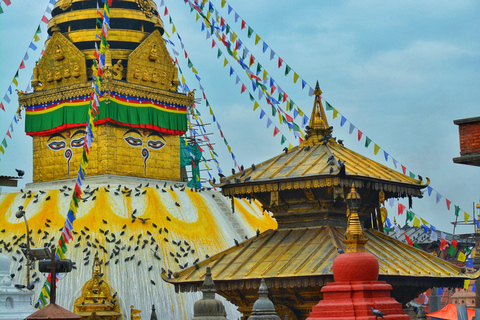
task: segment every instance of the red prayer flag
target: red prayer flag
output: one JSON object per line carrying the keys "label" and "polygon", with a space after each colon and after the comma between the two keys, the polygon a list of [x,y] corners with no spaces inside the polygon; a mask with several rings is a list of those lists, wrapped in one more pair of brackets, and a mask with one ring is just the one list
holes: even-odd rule
{"label": "red prayer flag", "polygon": [[186,60],[188,57],[186,50],[184,50],[185,58]]}
{"label": "red prayer flag", "polygon": [[19,68],[20,69],[24,69],[25,68],[25,64],[23,60],[22,60],[20,65]]}
{"label": "red prayer flag", "polygon": [[0,102],[0,110],[1,108],[4,112],[5,110],[5,109],[3,105],[3,102]]}
{"label": "red prayer flag", "polygon": [[249,66],[250,68],[252,66],[255,60],[255,58],[252,54],[250,57],[250,61]]}
{"label": "red prayer flag", "polygon": [[168,10],[166,6],[165,8],[164,15],[165,17],[168,13]]}
{"label": "red prayer flag", "polygon": [[275,126],[274,131],[274,135],[273,133],[274,138],[279,132],[279,129]]}
{"label": "red prayer flag", "polygon": [[246,24],[244,20],[242,20],[241,27],[242,31],[246,26]]}
{"label": "red prayer flag", "polygon": [[206,96],[204,91],[202,89],[202,93],[205,100],[206,100]]}
{"label": "red prayer flag", "polygon": [[409,245],[413,246],[413,241],[408,237],[406,233],[404,235],[406,240]]}
{"label": "red prayer flag", "polygon": [[399,215],[403,214],[406,207],[402,204],[400,203],[398,203],[398,215]]}
{"label": "red prayer flag", "polygon": [[293,118],[287,114],[285,114],[287,122],[288,121],[289,122],[293,122]]}
{"label": "red prayer flag", "polygon": [[446,200],[447,209],[450,210],[450,207],[451,201],[447,199]]}
{"label": "red prayer flag", "polygon": [[445,248],[447,244],[447,241],[443,238],[441,238],[440,250],[443,251]]}
{"label": "red prayer flag", "polygon": [[243,83],[242,86],[241,93],[245,92],[246,88],[246,87]]}
{"label": "red prayer flag", "polygon": [[216,43],[215,42],[212,38],[212,49],[214,47]]}
{"label": "red prayer flag", "polygon": [[279,57],[278,62],[278,67],[279,69],[282,65],[283,64],[283,60]]}
{"label": "red prayer flag", "polygon": [[225,21],[223,17],[222,16],[220,22],[220,26],[221,26],[225,25]]}
{"label": "red prayer flag", "polygon": [[288,96],[284,91],[283,98],[283,102],[286,102]]}
{"label": "red prayer flag", "polygon": [[11,3],[11,1],[9,0],[4,0],[5,3],[8,7]]}
{"label": "red prayer flag", "polygon": [[41,20],[43,22],[46,24],[48,24],[49,20],[44,14]]}
{"label": "red prayer flag", "polygon": [[112,6],[112,0],[107,0],[110,7]]}
{"label": "red prayer flag", "polygon": [[457,240],[453,239],[452,238],[452,243],[453,247],[457,248],[458,242]]}
{"label": "red prayer flag", "polygon": [[204,150],[198,145],[197,144],[199,151],[204,152]]}
{"label": "red prayer flag", "polygon": [[12,139],[11,135],[9,131],[9,129],[6,134],[9,138],[10,136],[10,139]]}
{"label": "red prayer flag", "polygon": [[271,90],[271,94],[274,94],[272,93],[276,90],[276,86],[274,85],[272,85]]}
{"label": "red prayer flag", "polygon": [[363,132],[359,130],[358,131],[358,141],[360,141],[363,134]]}
{"label": "red prayer flag", "polygon": [[404,176],[406,173],[406,167],[402,165],[401,165]]}

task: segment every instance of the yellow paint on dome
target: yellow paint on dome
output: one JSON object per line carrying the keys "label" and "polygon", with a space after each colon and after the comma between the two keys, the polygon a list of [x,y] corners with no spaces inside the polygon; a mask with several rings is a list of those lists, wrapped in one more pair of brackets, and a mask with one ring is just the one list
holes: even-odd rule
{"label": "yellow paint on dome", "polygon": [[[240,199],[235,198],[235,210],[241,212],[241,218],[247,222],[250,227],[255,231],[257,227],[261,232],[271,229],[277,229],[278,225],[275,219],[273,219],[266,211],[264,214],[263,210],[257,201],[253,201],[253,199],[251,204],[248,200],[243,199],[239,200]],[[261,216],[257,215],[260,211]]]}

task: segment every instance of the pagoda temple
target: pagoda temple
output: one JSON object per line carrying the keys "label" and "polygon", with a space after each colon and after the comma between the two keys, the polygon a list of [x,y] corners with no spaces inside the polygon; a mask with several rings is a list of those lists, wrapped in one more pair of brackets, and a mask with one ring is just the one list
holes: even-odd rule
{"label": "pagoda temple", "polygon": [[379,281],[385,281],[393,287],[391,294],[399,302],[406,303],[430,287],[462,287],[464,279],[470,278],[463,269],[399,241],[381,232],[384,217],[388,214],[383,202],[389,198],[406,197],[410,199],[423,196],[421,191],[427,184],[404,175],[350,150],[332,136],[332,128],[328,125],[321,100],[321,91],[317,83],[313,108],[306,139],[296,147],[270,159],[229,177],[222,178],[217,187],[221,187],[223,194],[232,198],[253,198],[261,203],[263,209],[272,212],[278,224],[278,230],[268,230],[200,262],[196,266],[175,272],[172,279],[163,275],[164,280],[175,285],[177,292],[197,291],[205,276],[206,268],[210,268],[218,294],[235,304],[244,315],[245,320],[251,313],[261,279],[264,278],[270,290],[270,296],[281,319],[306,319],[313,307],[323,296],[321,288],[333,280],[332,263],[337,254],[351,250],[344,243],[347,224],[352,217],[344,200],[353,185],[362,200],[357,219],[368,228],[364,233],[366,251],[375,255],[379,262]]}
{"label": "pagoda temple", "polygon": [[[178,93],[178,71],[166,48],[163,25],[153,0],[115,0],[109,9],[110,25],[107,38],[102,89],[95,121],[95,139],[88,155],[88,165],[72,233],[73,239],[65,243],[66,257],[76,263],[76,269],[58,280],[57,303],[87,318],[89,312],[96,317],[107,317],[100,312],[129,314],[131,304],[146,313],[155,303],[158,318],[167,319],[191,318],[199,294],[176,295],[173,286],[161,281],[161,272],[185,268],[234,244],[234,240],[254,236],[257,229],[263,231],[277,228],[276,222],[268,213],[264,213],[259,202],[246,199],[235,199],[235,215],[231,209],[231,201],[211,187],[187,188],[185,169],[181,167],[181,135],[187,131],[187,113],[194,100],[194,92]],[[33,182],[21,190],[0,194],[0,248],[12,261],[10,273],[15,274],[12,282],[27,285],[27,274],[34,285],[34,303],[38,301],[45,279],[35,267],[28,273],[21,249],[30,240],[30,247],[57,247],[68,213],[85,140],[85,124],[92,94],[92,66],[96,54],[96,37],[97,1],[81,0],[60,0],[55,3],[48,29],[50,37],[46,42],[45,52],[33,71],[33,93],[19,93],[20,110],[25,112],[25,130],[33,141]],[[94,262],[116,293],[114,308],[98,275],[91,276]],[[31,233],[27,238],[25,222],[14,215],[22,205]],[[230,318],[238,318],[239,312],[228,302],[225,309]],[[78,306],[73,303],[80,295],[84,299]],[[94,288],[97,280],[100,289]]]}

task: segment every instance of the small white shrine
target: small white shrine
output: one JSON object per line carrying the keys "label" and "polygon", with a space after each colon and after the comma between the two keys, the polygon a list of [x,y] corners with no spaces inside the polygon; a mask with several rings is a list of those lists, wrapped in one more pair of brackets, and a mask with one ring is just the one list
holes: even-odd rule
{"label": "small white shrine", "polygon": [[22,320],[37,310],[32,305],[33,292],[26,289],[20,289],[15,287],[11,280],[10,271],[10,261],[8,257],[0,253],[0,320]]}

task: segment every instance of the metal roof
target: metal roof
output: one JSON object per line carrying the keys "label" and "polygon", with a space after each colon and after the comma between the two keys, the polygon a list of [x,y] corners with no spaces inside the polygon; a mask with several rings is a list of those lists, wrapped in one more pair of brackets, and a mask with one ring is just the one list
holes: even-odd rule
{"label": "metal roof", "polygon": [[[199,283],[203,282],[207,266],[211,268],[212,276],[215,282],[225,281],[246,280],[265,278],[282,278],[324,276],[331,276],[333,259],[338,255],[337,248],[345,249],[343,243],[345,227],[326,226],[304,229],[269,230],[256,237],[251,238],[236,246],[219,253],[198,264],[175,274],[172,279],[168,279],[164,276],[165,281],[176,284]],[[463,272],[461,268],[416,248],[412,247],[375,230],[369,230],[364,232],[368,239],[366,250],[376,256],[379,261],[380,276],[422,277],[466,279],[472,277]]]}

